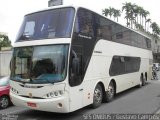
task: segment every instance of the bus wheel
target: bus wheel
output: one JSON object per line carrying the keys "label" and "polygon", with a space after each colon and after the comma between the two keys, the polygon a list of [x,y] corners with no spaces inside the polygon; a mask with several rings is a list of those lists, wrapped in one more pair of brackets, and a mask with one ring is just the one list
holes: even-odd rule
{"label": "bus wheel", "polygon": [[109,102],[113,100],[115,95],[115,88],[113,82],[110,82],[109,86],[108,87],[108,91],[106,91],[106,94],[104,100],[105,102]]}
{"label": "bus wheel", "polygon": [[140,89],[142,86],[143,77],[142,79],[143,76],[141,74],[140,81],[140,82],[138,86]]}
{"label": "bus wheel", "polygon": [[145,80],[143,76],[144,75],[141,75],[140,80],[140,82],[138,86],[140,88],[145,85]]}
{"label": "bus wheel", "polygon": [[145,72],[145,79],[144,77],[145,83],[146,85],[147,83],[147,74]]}
{"label": "bus wheel", "polygon": [[94,91],[93,100],[92,108],[96,108],[100,106],[102,102],[103,95],[102,88],[100,85],[101,84],[97,84]]}
{"label": "bus wheel", "polygon": [[142,77],[142,86],[145,86],[146,82],[146,80],[145,76],[141,75]]}

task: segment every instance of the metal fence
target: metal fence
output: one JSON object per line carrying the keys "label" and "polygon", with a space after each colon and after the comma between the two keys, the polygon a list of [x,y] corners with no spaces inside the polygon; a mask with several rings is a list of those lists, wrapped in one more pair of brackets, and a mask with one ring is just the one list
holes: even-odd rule
{"label": "metal fence", "polygon": [[12,55],[12,51],[0,51],[0,76],[8,76],[10,74],[10,70],[9,65],[10,67],[10,62]]}

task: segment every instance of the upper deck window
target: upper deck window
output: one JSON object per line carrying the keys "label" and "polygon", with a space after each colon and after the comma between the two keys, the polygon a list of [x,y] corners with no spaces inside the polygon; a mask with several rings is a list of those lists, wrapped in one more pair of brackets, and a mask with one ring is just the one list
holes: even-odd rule
{"label": "upper deck window", "polygon": [[69,38],[71,35],[73,21],[74,15],[74,9],[72,8],[63,8],[59,9],[56,9],[39,12],[27,15],[24,18],[24,20],[18,35],[16,41],[20,41],[35,40],[44,39],[61,38]]}

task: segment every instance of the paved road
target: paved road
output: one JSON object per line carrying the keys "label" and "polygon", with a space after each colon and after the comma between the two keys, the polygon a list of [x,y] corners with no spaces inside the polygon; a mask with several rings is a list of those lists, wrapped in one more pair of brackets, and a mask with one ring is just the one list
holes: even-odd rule
{"label": "paved road", "polygon": [[3,114],[14,114],[16,118],[17,116],[19,120],[64,120],[79,120],[84,119],[84,115],[85,117],[88,115],[94,113],[105,113],[109,114],[112,113],[117,114],[115,113],[126,114],[128,113],[135,114],[139,113],[146,114],[148,113],[151,114],[159,112],[160,108],[160,80],[153,80],[155,81],[150,81],[147,85],[141,88],[135,88],[137,87],[128,90],[117,95],[113,101],[109,103],[103,103],[99,108],[95,109],[91,109],[90,107],[86,107],[72,113],[66,114],[61,114],[46,112],[30,110],[26,108],[21,108],[14,106],[4,110],[0,110],[0,113]]}

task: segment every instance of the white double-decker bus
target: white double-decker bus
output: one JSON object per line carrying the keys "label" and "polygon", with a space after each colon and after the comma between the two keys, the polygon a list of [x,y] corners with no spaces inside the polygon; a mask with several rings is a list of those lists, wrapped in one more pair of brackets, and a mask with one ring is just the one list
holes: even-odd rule
{"label": "white double-decker bus", "polygon": [[65,113],[74,111],[88,105],[91,105],[95,108],[100,106],[102,102],[108,102],[114,99],[115,94],[125,90],[134,86],[144,86],[147,80],[151,79],[152,52],[151,51],[151,42],[149,38],[139,33],[110,20],[92,11],[82,7],[64,6],[51,8],[25,15],[23,22],[14,45],[13,56],[11,62],[11,69],[10,82],[11,88],[10,93],[11,99],[14,105],[26,107],[37,110]]}

